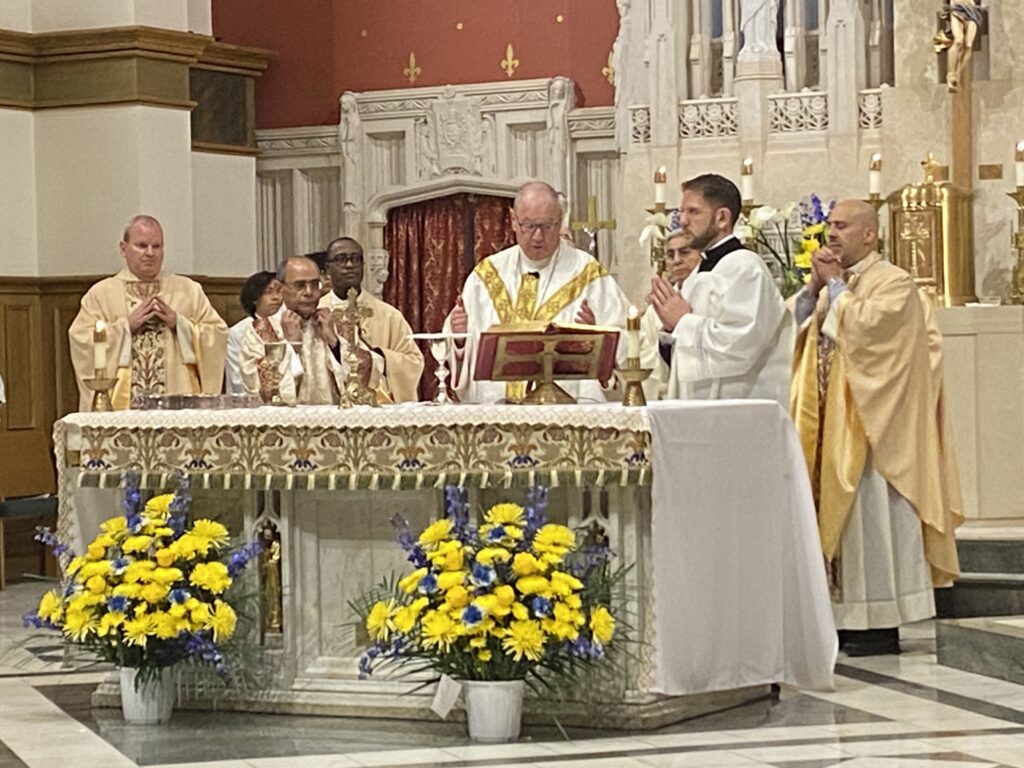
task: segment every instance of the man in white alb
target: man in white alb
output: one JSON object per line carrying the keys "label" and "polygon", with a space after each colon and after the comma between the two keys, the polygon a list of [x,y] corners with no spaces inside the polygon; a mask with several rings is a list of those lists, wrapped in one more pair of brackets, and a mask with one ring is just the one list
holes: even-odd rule
{"label": "man in white alb", "polygon": [[[523,185],[517,192],[511,216],[517,244],[482,260],[467,278],[460,298],[446,321],[446,327],[455,333],[468,333],[468,339],[455,350],[453,387],[461,402],[519,401],[525,394],[525,382],[474,381],[474,368],[479,334],[493,325],[535,320],[569,322],[623,328],[629,302],[615,281],[591,255],[577,249],[559,236],[563,213],[555,190],[545,182],[534,181]],[[602,401],[606,398],[598,381],[557,381],[561,387],[578,400]]]}
{"label": "man in white alb", "polygon": [[795,327],[793,319],[761,257],[744,247],[732,233],[741,208],[740,192],[732,182],[720,175],[706,174],[684,182],[680,216],[682,230],[690,237],[690,246],[703,252],[698,272],[685,282],[681,296],[665,278],[654,277],[649,300],[663,323],[659,352],[671,364],[667,397],[686,399],[773,399],[788,409]]}

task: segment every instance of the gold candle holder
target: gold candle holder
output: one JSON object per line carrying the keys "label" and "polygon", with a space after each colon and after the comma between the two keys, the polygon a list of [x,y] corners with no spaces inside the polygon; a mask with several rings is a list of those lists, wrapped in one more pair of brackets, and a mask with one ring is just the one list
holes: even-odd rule
{"label": "gold candle holder", "polygon": [[885,205],[886,201],[881,195],[880,193],[870,193],[868,197],[864,201],[873,207],[876,212],[877,213],[883,205]]}
{"label": "gold candle holder", "polygon": [[83,382],[88,389],[93,392],[91,407],[91,412],[109,412],[113,410],[110,393],[116,383],[116,379],[107,376],[105,370],[97,369],[93,378],[84,379]]}
{"label": "gold candle holder", "polygon": [[[1024,304],[1024,186],[1017,186],[1016,190],[1006,194],[1017,203],[1017,229],[1011,236],[1012,247],[1017,251],[1017,262],[1013,270],[1012,277],[1008,292],[1009,303],[1017,305]],[[1024,152],[1024,148],[1018,148],[1018,152]]]}
{"label": "gold candle holder", "polygon": [[653,372],[653,368],[641,368],[639,358],[627,358],[624,368],[616,368],[616,373],[624,385],[622,404],[627,407],[646,406],[646,399],[642,384]]}

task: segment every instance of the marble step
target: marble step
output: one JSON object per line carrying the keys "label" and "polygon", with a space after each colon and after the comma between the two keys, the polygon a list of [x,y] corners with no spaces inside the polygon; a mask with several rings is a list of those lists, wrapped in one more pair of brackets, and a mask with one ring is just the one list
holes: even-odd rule
{"label": "marble step", "polygon": [[1024,685],[1024,615],[996,618],[978,618],[943,620],[935,621],[937,660],[939,664]]}
{"label": "marble step", "polygon": [[952,587],[935,590],[937,617],[954,619],[959,618],[1024,614],[1024,573],[973,573],[963,572]]}
{"label": "marble step", "polygon": [[1002,574],[1024,574],[1024,539],[1008,540],[1004,539],[996,540],[981,538],[958,538],[957,549],[960,561],[961,571],[965,574],[997,573]]}

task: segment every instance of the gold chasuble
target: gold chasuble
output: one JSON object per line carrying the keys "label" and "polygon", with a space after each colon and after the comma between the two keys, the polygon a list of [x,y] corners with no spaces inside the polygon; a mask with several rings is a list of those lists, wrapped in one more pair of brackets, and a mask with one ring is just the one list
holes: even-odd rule
{"label": "gold chasuble", "polygon": [[[129,409],[133,399],[141,395],[221,393],[227,341],[227,326],[210,304],[199,284],[185,277],[163,272],[153,281],[139,281],[126,267],[114,276],[97,282],[83,297],[80,310],[68,331],[71,357],[80,391],[80,410],[85,411],[91,408],[91,394],[81,382],[95,375],[95,355],[94,331],[98,320],[106,325],[106,376],[117,379],[111,400],[115,409]],[[158,296],[177,313],[177,324],[173,331],[163,323],[149,322],[135,333],[130,333],[127,317],[136,306],[154,295]]]}
{"label": "gold chasuble", "polygon": [[820,538],[825,558],[831,562],[839,553],[841,539],[870,452],[875,468],[888,484],[910,503],[921,522],[926,559],[930,566],[934,587],[950,583],[959,572],[954,530],[962,522],[961,497],[950,426],[945,411],[941,365],[941,339],[930,304],[907,273],[873,253],[857,265],[847,281],[849,290],[840,294],[834,308],[835,344],[821,329],[829,314],[828,289],[822,290],[816,310],[800,330],[795,349],[791,412],[800,435],[817,503]]}
{"label": "gold chasuble", "polygon": [[[474,376],[479,335],[496,324],[506,325],[518,322],[574,322],[585,301],[593,313],[597,325],[623,328],[629,303],[613,277],[589,254],[562,240],[550,259],[541,262],[528,259],[517,244],[479,262],[464,284],[461,296],[468,323],[466,344],[462,351],[454,353],[450,361],[453,374],[452,387],[459,400],[466,403],[484,403],[519,400],[525,395],[526,382],[477,381]],[[599,402],[606,400],[598,381],[566,380],[556,382],[577,400]],[[445,328],[450,329],[450,322],[446,321]]]}
{"label": "gold chasuble", "polygon": [[[587,263],[584,269],[559,288],[542,306],[537,306],[538,287],[540,282],[539,273],[527,272],[521,276],[514,307],[505,284],[491,261],[485,259],[478,264],[474,271],[484,284],[502,324],[536,321],[551,322],[560,311],[575,300],[589,283],[608,274],[596,260]],[[505,384],[505,399],[509,402],[521,402],[526,395],[527,381],[510,381]]]}

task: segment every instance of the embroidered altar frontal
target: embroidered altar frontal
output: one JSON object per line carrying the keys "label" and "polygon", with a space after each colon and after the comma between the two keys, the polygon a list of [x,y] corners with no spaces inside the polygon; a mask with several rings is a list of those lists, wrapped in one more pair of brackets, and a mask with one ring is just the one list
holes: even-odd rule
{"label": "embroidered altar frontal", "polygon": [[562,406],[408,406],[343,409],[329,406],[225,410],[145,411],[71,414],[55,424],[54,439],[59,468],[78,470],[77,483],[84,486],[115,487],[126,470],[140,472],[143,487],[165,487],[176,470],[190,474],[196,486],[217,489],[416,489],[454,484],[470,487],[506,487],[530,485],[650,485],[650,429],[646,411],[609,404]]}

